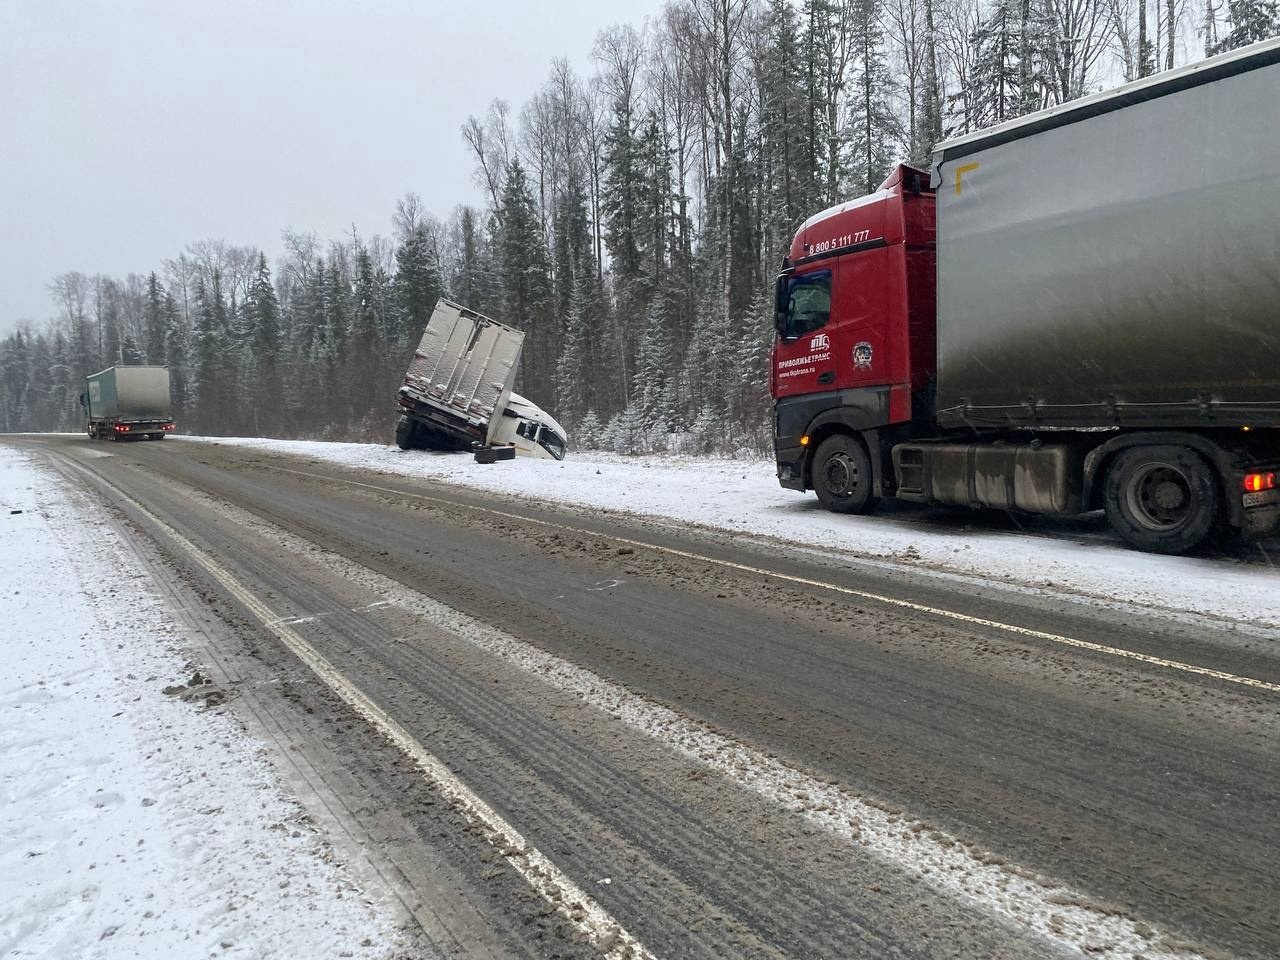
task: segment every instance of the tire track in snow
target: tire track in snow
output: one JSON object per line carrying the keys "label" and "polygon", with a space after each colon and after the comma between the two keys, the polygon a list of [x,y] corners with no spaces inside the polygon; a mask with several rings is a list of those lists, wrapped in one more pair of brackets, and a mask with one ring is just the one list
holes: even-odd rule
{"label": "tire track in snow", "polygon": [[[573,926],[580,930],[607,960],[658,960],[653,954],[507,821],[429,752],[401,725],[337,669],[305,639],[207,553],[114,484],[67,460],[69,466],[89,479],[113,491],[223,587],[272,633],[339,697],[415,763],[423,775],[469,821],[483,831],[483,835],[521,877]],[[221,511],[224,505],[208,502],[210,508]]]}
{"label": "tire track in snow", "polygon": [[708,725],[634,693],[623,686],[547,652],[239,508],[189,488],[187,493],[212,511],[353,582],[484,651],[533,674],[651,738],[848,842],[862,847],[886,862],[954,897],[970,903],[1003,922],[1077,953],[1112,960],[1204,960],[1196,949],[1136,919],[1122,915],[1084,894],[1013,864],[909,816],[890,813],[873,803],[724,735]]}

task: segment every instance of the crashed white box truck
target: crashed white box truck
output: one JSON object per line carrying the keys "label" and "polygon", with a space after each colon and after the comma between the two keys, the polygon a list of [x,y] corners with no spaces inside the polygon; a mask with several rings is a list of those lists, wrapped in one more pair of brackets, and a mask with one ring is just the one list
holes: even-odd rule
{"label": "crashed white box truck", "polygon": [[448,300],[438,300],[398,393],[399,416],[395,438],[400,449],[431,449],[449,451],[475,451],[479,460],[505,459],[517,455],[563,460],[567,442],[564,429],[536,404],[512,392],[525,333]]}

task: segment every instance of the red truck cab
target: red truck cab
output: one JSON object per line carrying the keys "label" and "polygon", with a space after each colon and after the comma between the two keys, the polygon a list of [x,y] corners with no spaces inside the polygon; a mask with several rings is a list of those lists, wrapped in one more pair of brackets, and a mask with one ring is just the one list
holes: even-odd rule
{"label": "red truck cab", "polygon": [[[784,487],[800,490],[812,488],[812,451],[830,436],[852,429],[861,432],[871,450],[852,450],[833,465],[836,470],[871,472],[877,497],[881,495],[885,471],[871,465],[888,450],[888,440],[909,437],[913,422],[928,423],[936,360],[935,293],[935,203],[927,172],[901,164],[874,194],[835,206],[808,219],[797,231],[775,289],[776,332],[771,369],[771,390],[775,403],[775,447],[779,479]],[[842,489],[838,482],[817,489]]]}

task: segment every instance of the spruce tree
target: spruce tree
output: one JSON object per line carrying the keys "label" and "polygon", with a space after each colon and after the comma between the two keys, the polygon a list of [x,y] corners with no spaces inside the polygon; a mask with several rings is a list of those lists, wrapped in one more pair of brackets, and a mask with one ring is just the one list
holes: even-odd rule
{"label": "spruce tree", "polygon": [[807,211],[811,196],[806,186],[812,175],[806,170],[804,126],[806,94],[796,11],[789,0],[771,0],[765,19],[767,42],[758,119],[761,160],[762,220],[762,259],[767,268],[776,268],[785,253],[797,225]]}
{"label": "spruce tree", "polygon": [[421,335],[437,300],[442,295],[443,286],[438,267],[438,257],[434,242],[424,224],[417,224],[396,249],[397,268],[394,283],[394,323],[388,339],[397,350],[401,350]]}
{"label": "spruce tree", "polygon": [[142,363],[144,359],[143,355],[134,340],[131,334],[126,334],[121,342],[119,358],[121,363],[125,365],[134,365]]}
{"label": "spruce tree", "polygon": [[165,336],[165,354],[169,371],[172,414],[179,427],[184,427],[189,405],[191,373],[188,358],[188,337],[186,329],[174,298],[166,292],[162,308],[166,331]]}
{"label": "spruce tree", "polygon": [[892,161],[891,142],[896,122],[888,101],[894,85],[885,54],[883,33],[880,26],[881,14],[880,0],[857,0],[852,27],[853,40],[858,51],[858,67],[853,85],[856,95],[854,118],[851,125],[852,154],[849,165],[855,184],[861,193],[868,194],[874,191],[882,181]]}
{"label": "spruce tree", "polygon": [[499,256],[502,302],[501,320],[525,332],[526,336],[521,358],[521,388],[534,402],[549,403],[554,395],[555,362],[559,352],[559,330],[554,321],[554,292],[552,288],[549,259],[539,218],[522,166],[516,161],[511,164],[502,196]]}
{"label": "spruce tree", "polygon": [[246,380],[243,386],[251,405],[251,424],[255,435],[276,435],[282,423],[283,391],[281,377],[281,313],[265,255],[260,253],[256,272],[246,296],[245,309],[247,320],[246,343],[248,362],[245,366]]}
{"label": "spruce tree", "polygon": [[1223,51],[1235,49],[1256,42],[1280,36],[1280,4],[1275,0],[1228,0],[1228,6],[1231,29],[1218,46],[1218,50]]}
{"label": "spruce tree", "polygon": [[350,333],[347,342],[345,366],[351,377],[350,410],[354,425],[361,436],[366,432],[379,407],[385,402],[381,373],[383,364],[382,317],[381,286],[367,249],[361,247],[356,254],[356,272]]}
{"label": "spruce tree", "polygon": [[220,300],[220,283],[215,270],[215,286],[211,289],[202,278],[197,279],[195,321],[192,336],[192,378],[191,387],[194,403],[191,419],[193,430],[199,433],[225,433],[227,399],[225,372],[225,357],[227,352],[226,331],[216,302]]}
{"label": "spruce tree", "polygon": [[26,336],[19,330],[6,339],[0,352],[0,371],[3,375],[4,389],[0,401],[0,421],[4,432],[21,432],[35,428],[28,419],[30,386],[32,374]]}
{"label": "spruce tree", "polygon": [[661,301],[656,299],[649,309],[644,330],[637,349],[636,364],[632,394],[632,403],[644,429],[669,426],[674,418],[674,411],[668,408],[669,398],[667,388],[672,372],[672,353],[667,336],[666,324]]}
{"label": "spruce tree", "polygon": [[1018,53],[1021,48],[1018,0],[996,0],[970,39],[975,52],[969,93],[972,105],[971,119],[977,128],[991,126],[1020,115],[1023,99],[1019,84],[1021,73],[1018,62]]}
{"label": "spruce tree", "polygon": [[605,138],[605,180],[602,206],[605,242],[614,275],[618,283],[625,286],[633,283],[641,274],[641,256],[637,233],[638,207],[642,204],[641,164],[630,103],[620,98],[615,104],[613,119]]}
{"label": "spruce tree", "polygon": [[156,275],[153,271],[147,279],[143,326],[145,359],[148,364],[163,365],[166,361],[165,341],[167,332],[164,311],[164,291]]}

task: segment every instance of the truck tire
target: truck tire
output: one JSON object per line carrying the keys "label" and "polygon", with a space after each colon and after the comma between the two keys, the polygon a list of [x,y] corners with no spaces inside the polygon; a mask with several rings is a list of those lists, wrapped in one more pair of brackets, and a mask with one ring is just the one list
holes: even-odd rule
{"label": "truck tire", "polygon": [[829,510],[840,513],[865,513],[875,507],[876,499],[872,494],[872,472],[870,460],[861,442],[848,435],[839,434],[829,437],[820,444],[815,453],[811,471],[813,487],[821,503]]}
{"label": "truck tire", "polygon": [[1180,554],[1193,550],[1207,541],[1217,529],[1222,503],[1214,470],[1200,455],[1185,447],[1170,445],[1134,447],[1121,452],[1112,463],[1104,481],[1103,498],[1105,513],[1111,527],[1133,546],[1145,551],[1166,554]]}
{"label": "truck tire", "polygon": [[416,448],[417,425],[406,418],[402,417],[397,421],[396,432],[396,444],[402,450],[408,451]]}

